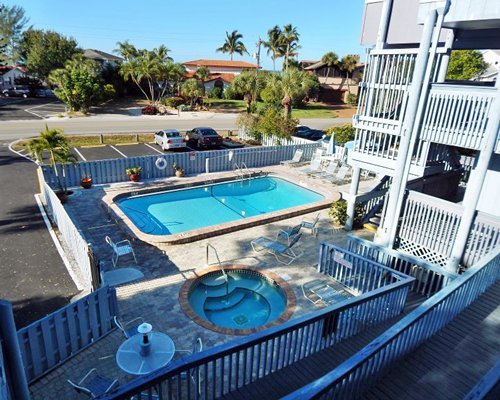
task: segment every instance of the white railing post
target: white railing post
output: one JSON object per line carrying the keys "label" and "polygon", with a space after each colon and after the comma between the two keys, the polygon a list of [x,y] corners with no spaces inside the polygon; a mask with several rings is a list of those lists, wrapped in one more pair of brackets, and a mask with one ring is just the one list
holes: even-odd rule
{"label": "white railing post", "polygon": [[347,207],[347,219],[345,224],[344,229],[348,231],[352,230],[354,222],[355,216],[355,209],[356,197],[359,185],[360,176],[361,168],[356,166],[353,169],[351,182]]}

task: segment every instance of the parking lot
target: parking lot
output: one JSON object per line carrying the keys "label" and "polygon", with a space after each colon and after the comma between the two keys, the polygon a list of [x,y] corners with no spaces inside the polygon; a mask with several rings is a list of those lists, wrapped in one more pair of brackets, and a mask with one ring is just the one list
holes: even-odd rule
{"label": "parking lot", "polygon": [[65,112],[65,105],[56,98],[36,98],[0,97],[0,120],[7,121],[12,120],[43,119],[61,114]]}

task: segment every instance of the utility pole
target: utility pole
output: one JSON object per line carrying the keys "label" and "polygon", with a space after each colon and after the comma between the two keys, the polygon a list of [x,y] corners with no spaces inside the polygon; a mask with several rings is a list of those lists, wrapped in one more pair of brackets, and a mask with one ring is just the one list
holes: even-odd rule
{"label": "utility pole", "polygon": [[256,42],[257,50],[256,56],[257,66],[257,73],[259,72],[260,64],[260,50],[262,42],[260,36],[259,37],[257,44]]}

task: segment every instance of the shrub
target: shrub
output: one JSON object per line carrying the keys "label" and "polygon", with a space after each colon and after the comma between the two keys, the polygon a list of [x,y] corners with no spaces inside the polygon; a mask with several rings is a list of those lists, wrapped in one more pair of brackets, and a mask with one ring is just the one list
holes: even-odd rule
{"label": "shrub", "polygon": [[208,97],[212,99],[218,99],[222,98],[222,88],[218,87],[212,87],[208,93]]}
{"label": "shrub", "polygon": [[116,91],[113,85],[111,84],[105,84],[103,88],[103,94],[102,94],[104,102],[105,101],[110,100],[115,98],[116,96]]}
{"label": "shrub", "polygon": [[185,103],[185,100],[181,97],[165,97],[161,99],[161,103],[166,106],[172,108],[177,108],[181,105]]}
{"label": "shrub", "polygon": [[357,95],[350,93],[346,95],[346,103],[354,106],[357,105],[358,99]]}
{"label": "shrub", "polygon": [[335,126],[327,129],[326,132],[329,137],[333,132],[335,141],[338,145],[342,146],[349,141],[354,140],[355,136],[355,130],[352,126],[352,124],[347,124],[340,126]]}
{"label": "shrub", "polygon": [[[341,199],[333,203],[330,208],[328,214],[332,218],[332,222],[336,225],[345,225],[347,218],[347,201]],[[354,220],[353,227],[356,228],[361,226],[361,221],[363,209],[359,203],[356,203],[355,208],[355,215]]]}
{"label": "shrub", "polygon": [[154,115],[158,113],[158,108],[152,105],[145,106],[147,107],[142,108],[142,114],[147,115]]}
{"label": "shrub", "polygon": [[242,96],[241,96],[236,92],[232,86],[228,86],[224,91],[224,99],[229,100],[235,100],[242,99]]}

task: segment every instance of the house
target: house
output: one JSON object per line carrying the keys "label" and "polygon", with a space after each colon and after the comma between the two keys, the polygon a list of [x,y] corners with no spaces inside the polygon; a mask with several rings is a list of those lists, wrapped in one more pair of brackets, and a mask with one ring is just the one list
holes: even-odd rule
{"label": "house", "polygon": [[495,81],[497,77],[498,73],[500,69],[500,50],[485,50],[482,52],[484,61],[488,64],[488,68],[481,74],[473,80],[482,81]]}
{"label": "house", "polygon": [[205,89],[208,93],[213,87],[218,87],[224,90],[231,84],[235,76],[246,70],[255,70],[260,68],[258,65],[242,61],[215,60],[199,59],[182,63],[182,65],[187,69],[186,78],[191,78],[195,75],[197,68],[203,66],[208,68],[211,74],[210,78],[204,82]]}
{"label": "house", "polygon": [[85,57],[95,61],[102,66],[111,65],[116,65],[124,60],[122,58],[96,49],[85,49],[83,55]]}
{"label": "house", "polygon": [[19,65],[13,66],[0,66],[0,90],[7,89],[13,87],[17,78],[24,77],[26,76],[27,71],[26,67]]}
{"label": "house", "polygon": [[[358,62],[355,69],[350,76],[337,65],[330,67],[325,63],[321,61],[317,61],[303,60],[300,64],[304,71],[306,71],[318,77],[321,87],[318,100],[328,102],[346,102],[346,97],[348,93],[358,96],[358,86],[364,70],[364,64]],[[359,60],[359,55],[354,56]]]}

